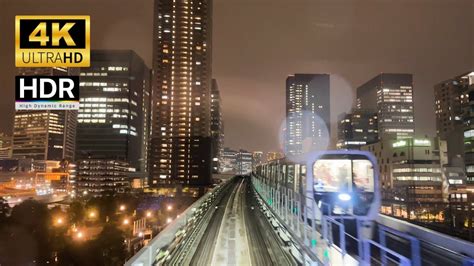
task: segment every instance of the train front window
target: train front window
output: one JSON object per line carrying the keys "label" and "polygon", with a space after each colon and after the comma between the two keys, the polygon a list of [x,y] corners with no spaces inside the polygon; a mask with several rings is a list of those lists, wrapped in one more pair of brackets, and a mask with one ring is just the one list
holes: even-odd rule
{"label": "train front window", "polygon": [[313,166],[314,190],[316,192],[374,192],[374,171],[372,163],[366,159],[320,159],[315,162]]}
{"label": "train front window", "polygon": [[372,163],[368,160],[352,160],[353,184],[359,189],[364,192],[374,192],[374,171]]}

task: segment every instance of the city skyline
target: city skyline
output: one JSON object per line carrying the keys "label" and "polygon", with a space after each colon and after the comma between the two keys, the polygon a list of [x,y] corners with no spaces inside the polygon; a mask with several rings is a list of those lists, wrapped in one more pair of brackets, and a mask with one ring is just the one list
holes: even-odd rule
{"label": "city skyline", "polygon": [[54,264],[69,265],[387,265],[474,265],[474,0],[65,0],[59,4],[53,0],[19,0],[12,3],[0,0],[0,32],[7,35],[0,43],[0,110],[2,117],[0,131],[0,265]]}
{"label": "city skyline", "polygon": [[[291,7],[286,1],[278,1],[268,8],[265,1],[256,2],[214,1],[214,43],[218,44],[213,53],[214,78],[219,81],[223,102],[223,113],[226,124],[226,135],[225,146],[239,147],[251,150],[271,151],[280,149],[279,129],[284,120],[284,80],[290,73],[330,73],[333,77],[330,83],[334,85],[331,113],[332,136],[335,140],[335,125],[339,114],[350,111],[346,106],[355,102],[355,88],[380,72],[413,73],[415,101],[426,100],[433,103],[434,95],[432,89],[434,85],[455,75],[469,71],[473,65],[472,48],[469,44],[472,34],[472,3],[468,1],[458,1],[448,6],[441,1],[406,3],[373,2],[355,5],[355,1],[342,1],[336,4],[325,1],[303,1]],[[134,49],[151,68],[152,1],[133,2],[118,1],[124,8],[116,17],[100,16],[107,7],[106,1],[98,5],[87,5],[75,1],[61,7],[53,6],[47,1],[41,6],[26,5],[32,1],[25,0],[2,5],[5,15],[1,19],[0,29],[6,34],[6,39],[13,38],[12,32],[14,15],[33,13],[90,13],[95,26],[92,35],[92,49]],[[415,110],[416,115],[417,135],[435,135],[434,104],[421,110]],[[0,80],[7,87],[13,87],[12,78],[15,73],[10,64],[4,63],[1,70],[5,73]],[[8,62],[12,60],[13,40],[0,43],[1,58]],[[261,12],[268,9],[265,21],[253,15],[246,21],[240,14]],[[406,15],[396,26],[381,20],[386,17],[395,19],[399,11]],[[0,111],[11,114],[13,110],[13,101],[0,103]],[[291,36],[305,41],[296,43],[276,37],[281,35]],[[0,124],[0,131],[11,132],[10,121]],[[416,21],[419,34],[410,31],[397,30],[411,27]],[[435,21],[441,16],[453,18],[441,25]],[[377,35],[379,46],[365,48],[366,44],[372,42]],[[402,42],[393,43],[393,39],[410,39],[410,46]],[[334,104],[339,97],[352,94],[340,104]],[[292,18],[288,21],[276,19],[284,14]],[[6,98],[13,99],[11,90],[5,90]],[[120,18],[122,22],[113,24],[115,17]],[[241,53],[236,53],[243,47],[250,48]],[[260,137],[257,133],[262,131],[268,134]],[[342,44],[327,46],[335,41]],[[131,37],[123,38],[124,32]],[[376,60],[382,56],[385,60]],[[323,9],[330,12],[322,13]]]}

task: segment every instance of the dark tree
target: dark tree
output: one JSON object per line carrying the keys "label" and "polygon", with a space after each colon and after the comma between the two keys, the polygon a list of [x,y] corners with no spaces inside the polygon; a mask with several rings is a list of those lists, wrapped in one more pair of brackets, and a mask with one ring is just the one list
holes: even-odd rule
{"label": "dark tree", "polygon": [[97,238],[93,243],[94,249],[97,253],[97,257],[101,259],[101,265],[123,265],[126,258],[126,252],[125,248],[123,232],[114,225],[109,223],[104,226],[102,231]]}
{"label": "dark tree", "polygon": [[[4,257],[5,254],[0,254],[0,257],[8,261],[3,261],[5,265],[41,264],[45,264],[51,261],[53,251],[51,247],[51,219],[46,205],[33,200],[26,200],[12,209],[8,223],[3,229],[1,233],[0,249],[8,255]],[[0,264],[3,264],[1,258]]]}
{"label": "dark tree", "polygon": [[92,198],[87,202],[87,208],[96,208],[99,210],[100,216],[100,220],[104,222],[106,222],[106,217],[109,217],[109,219],[113,219],[117,210],[116,202],[114,198],[109,196],[102,196],[104,197]]}
{"label": "dark tree", "polygon": [[103,229],[96,239],[85,242],[79,242],[72,240],[67,240],[63,249],[59,252],[58,257],[59,265],[75,265],[79,266],[98,265],[110,266],[115,265],[123,265],[126,258],[126,251],[124,241],[123,232],[114,225],[109,223]]}
{"label": "dark tree", "polygon": [[73,223],[77,224],[83,221],[85,213],[85,211],[84,207],[82,203],[78,201],[75,201],[70,204],[69,213],[69,219],[71,223]]}
{"label": "dark tree", "polygon": [[82,266],[97,265],[101,265],[100,258],[97,257],[97,251],[95,251],[91,241],[85,242],[76,242],[73,240],[69,240],[65,242],[65,247],[60,251],[58,255],[58,259],[59,265],[68,265]]}

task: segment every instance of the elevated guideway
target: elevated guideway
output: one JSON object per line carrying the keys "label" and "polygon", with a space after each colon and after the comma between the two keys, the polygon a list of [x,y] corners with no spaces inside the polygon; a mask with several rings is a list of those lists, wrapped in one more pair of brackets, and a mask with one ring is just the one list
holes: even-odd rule
{"label": "elevated guideway", "polygon": [[212,191],[190,207],[175,221],[169,225],[146,246],[124,265],[266,265],[299,265],[298,261],[292,254],[291,249],[287,242],[282,240],[278,232],[270,223],[258,202],[259,198],[253,189],[249,178],[237,177],[228,181]]}
{"label": "elevated guideway", "polygon": [[457,239],[402,221],[387,216],[379,215],[370,228],[374,231],[366,233],[368,224],[349,216],[323,216],[320,221],[309,218],[308,214],[317,211],[300,202],[299,197],[288,190],[282,192],[265,185],[255,178],[236,177],[226,181],[198,200],[124,265],[296,265],[468,265],[474,265],[473,254],[474,244]]}

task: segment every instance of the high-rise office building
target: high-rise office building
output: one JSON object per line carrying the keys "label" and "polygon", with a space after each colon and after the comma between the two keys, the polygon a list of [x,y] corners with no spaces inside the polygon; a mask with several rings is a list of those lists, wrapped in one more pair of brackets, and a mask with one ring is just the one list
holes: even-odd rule
{"label": "high-rise office building", "polygon": [[225,147],[223,150],[221,163],[220,164],[220,171],[218,172],[225,173],[235,173],[237,169],[237,154],[238,152],[232,149]]}
{"label": "high-rise office building", "polygon": [[394,139],[405,138],[410,138],[414,136],[415,129],[414,118],[413,87],[413,78],[411,74],[383,73],[378,75],[369,81],[357,88],[357,108],[362,109],[372,109],[377,110],[378,128],[379,139],[388,138]]}
{"label": "high-rise office building", "polygon": [[236,156],[237,162],[237,174],[242,175],[247,175],[251,173],[252,172],[253,160],[253,153],[242,149],[240,149]]}
{"label": "high-rise office building", "polygon": [[211,175],[210,102],[211,77],[212,73],[211,65],[212,37],[212,1],[208,0],[180,1],[168,0],[154,0],[153,49],[153,92],[152,125],[150,163],[150,186],[161,186],[177,184],[209,184]]}
{"label": "high-rise office building", "polygon": [[220,172],[225,173],[231,173],[241,175],[246,175],[252,173],[253,157],[253,153],[245,150],[241,149],[237,151],[229,148],[224,148],[223,152],[221,168]]}
{"label": "high-rise office building", "polygon": [[[468,208],[474,204],[474,193],[472,192],[474,187],[474,114],[473,110],[474,102],[474,72],[468,72],[447,80],[435,85],[435,103],[436,125],[437,133],[439,138],[445,140],[447,144],[447,151],[448,163],[444,168],[444,174],[449,185],[449,208],[446,212],[448,213],[447,217],[455,228],[462,228],[469,227],[469,222],[466,222],[466,217],[472,217],[472,210]],[[471,223],[471,229],[474,228],[474,223]]]}
{"label": "high-rise office building", "polygon": [[465,82],[468,87],[466,92],[468,100],[464,109],[463,115],[464,130],[463,134],[464,148],[464,159],[467,178],[466,183],[470,188],[474,187],[474,72],[464,75]]}
{"label": "high-rise office building", "polygon": [[[77,111],[73,110],[20,110],[15,112],[13,131],[12,157],[17,159],[28,158],[38,160],[63,160],[61,159],[74,160],[74,155],[76,134],[77,118]],[[72,75],[77,75],[77,69],[55,68],[20,68],[18,74],[23,75],[63,76]]]}
{"label": "high-rise office building", "polygon": [[214,173],[217,173],[219,169],[219,161],[220,163],[223,148],[224,132],[224,126],[222,116],[221,98],[217,82],[217,80],[213,79],[211,89],[211,119],[210,126],[212,142],[212,168]]}
{"label": "high-rise office building", "polygon": [[463,136],[464,130],[464,114],[468,105],[469,99],[468,93],[469,85],[469,72],[451,79],[441,82],[434,87],[435,101],[436,130],[439,137],[447,142],[448,161],[450,165],[459,166],[463,166],[464,148],[464,140]]}
{"label": "high-rise office building", "polygon": [[150,113],[150,71],[143,61],[133,50],[92,50],[91,55],[91,66],[80,70],[80,108],[78,116],[77,143],[76,159],[114,159],[126,162],[139,171],[146,172],[149,135]]}
{"label": "high-rise office building", "polygon": [[326,148],[329,141],[330,129],[330,78],[328,74],[295,74],[287,78],[286,83],[286,112],[285,151],[287,155],[297,155],[316,150]]}
{"label": "high-rise office building", "polygon": [[378,139],[378,122],[376,110],[354,109],[351,113],[344,113],[339,116],[337,127],[338,129],[338,136],[337,149],[360,149],[361,146],[376,142]]}
{"label": "high-rise office building", "polygon": [[12,136],[4,133],[0,133],[0,159],[10,159],[12,156]]}

